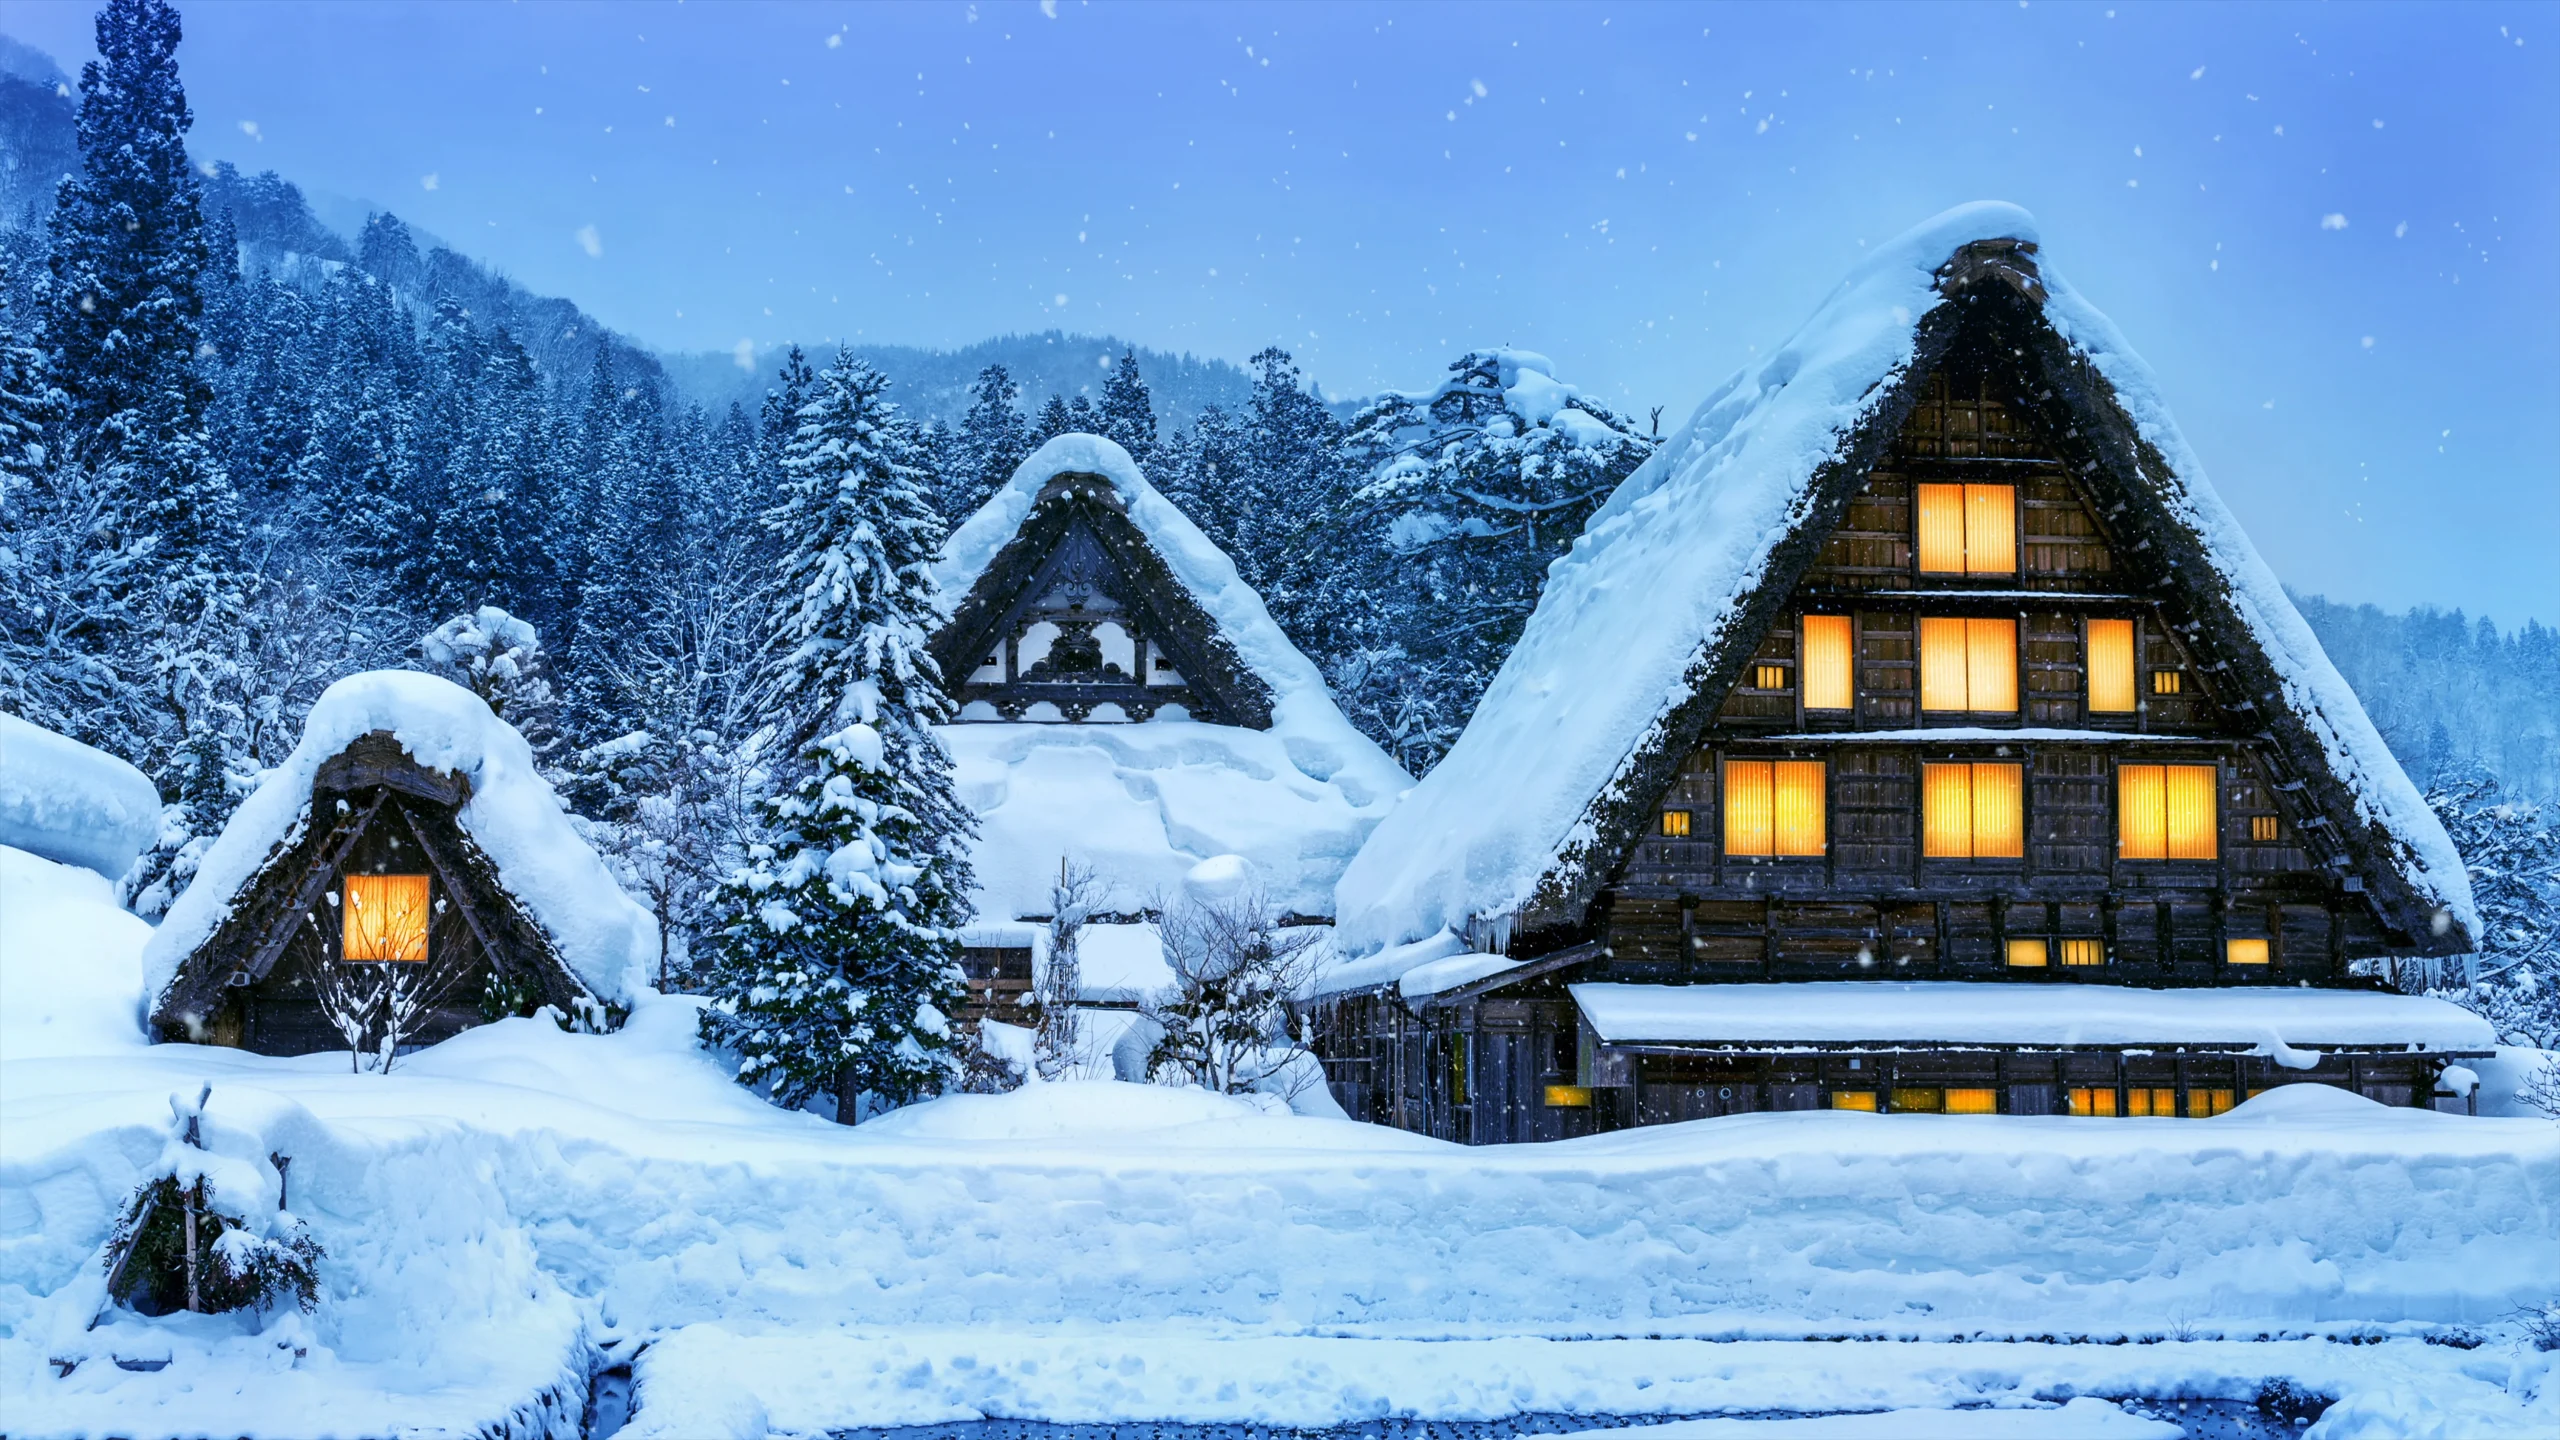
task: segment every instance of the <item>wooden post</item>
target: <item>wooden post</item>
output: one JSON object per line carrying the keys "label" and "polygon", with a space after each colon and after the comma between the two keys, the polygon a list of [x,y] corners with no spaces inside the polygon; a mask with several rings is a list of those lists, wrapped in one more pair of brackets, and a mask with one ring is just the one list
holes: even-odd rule
{"label": "wooden post", "polygon": [[202,1182],[200,1177],[185,1191],[184,1226],[186,1276],[186,1310],[191,1313],[201,1313],[202,1306],[199,1282],[199,1233],[198,1220],[201,1202]]}

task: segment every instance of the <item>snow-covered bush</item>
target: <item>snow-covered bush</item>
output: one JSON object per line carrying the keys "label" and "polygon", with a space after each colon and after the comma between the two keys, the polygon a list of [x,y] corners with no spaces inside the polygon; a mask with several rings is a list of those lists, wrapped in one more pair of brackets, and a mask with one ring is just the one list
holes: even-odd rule
{"label": "snow-covered bush", "polygon": [[2460,985],[2413,986],[2406,975],[2396,975],[2403,989],[2428,988],[2483,1015],[2497,1027],[2502,1042],[2546,1049],[2560,1048],[2560,830],[2541,806],[2502,795],[2497,779],[2476,764],[2462,764],[2440,772],[2427,797],[2462,856],[2481,917],[2480,945]]}
{"label": "snow-covered bush", "polygon": [[549,714],[554,699],[547,673],[547,658],[533,626],[494,606],[484,605],[448,620],[418,640],[417,651],[430,669],[466,687],[490,706],[493,713],[533,739],[533,723]]}
{"label": "snow-covered bush", "polygon": [[1148,1058],[1149,1073],[1164,1083],[1199,1086],[1225,1094],[1252,1093],[1293,1069],[1307,1047],[1292,1020],[1289,1001],[1305,987],[1313,959],[1313,930],[1281,927],[1265,892],[1247,883],[1218,894],[1193,885],[1181,898],[1163,907],[1160,942],[1175,984],[1141,1004],[1141,1014],[1163,1030]]}
{"label": "snow-covered bush", "polygon": [[211,1093],[208,1085],[191,1104],[174,1095],[172,1136],[154,1173],[137,1187],[124,1209],[103,1258],[111,1297],[144,1315],[272,1308],[288,1301],[308,1312],[317,1302],[316,1266],[324,1253],[298,1220],[282,1208],[283,1157],[267,1156],[265,1172],[275,1175],[277,1204],[272,1211],[257,1203],[265,1194],[264,1175],[235,1156],[213,1154],[204,1149],[203,1108]]}

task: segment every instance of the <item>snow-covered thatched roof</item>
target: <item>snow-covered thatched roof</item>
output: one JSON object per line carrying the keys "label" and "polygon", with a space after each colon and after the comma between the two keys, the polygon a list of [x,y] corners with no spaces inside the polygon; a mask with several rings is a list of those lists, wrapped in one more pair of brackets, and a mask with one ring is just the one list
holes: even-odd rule
{"label": "snow-covered thatched roof", "polygon": [[1045,442],[981,508],[954,531],[935,570],[946,618],[960,611],[1024,529],[1049,483],[1064,475],[1099,477],[1111,487],[1115,504],[1245,674],[1267,692],[1268,728],[1158,718],[1136,723],[961,723],[942,731],[957,760],[961,797],[979,813],[983,830],[976,851],[981,919],[1000,921],[1047,910],[1047,889],[1063,856],[1094,865],[1114,891],[1113,908],[1137,908],[1210,856],[1241,854],[1276,904],[1305,913],[1329,913],[1334,879],[1412,779],[1340,712],[1315,665],[1288,639],[1229,557],[1150,483],[1126,449],[1103,437],[1071,432]]}
{"label": "snow-covered thatched roof", "polygon": [[2218,494],[2172,420],[2150,371],[2117,331],[2037,254],[2038,226],[2021,208],[1987,201],[1953,209],[1894,239],[1862,263],[1788,342],[1711,393],[1680,432],[1623,483],[1551,572],[1536,612],[1451,753],[1380,826],[1337,887],[1341,947],[1351,955],[1451,930],[1488,934],[1516,919],[1569,920],[1590,900],[1705,717],[1696,700],[1721,674],[1727,687],[1758,635],[1745,612],[1765,588],[1791,583],[1816,550],[1797,534],[1862,483],[1882,426],[1970,314],[2022,310],[2023,357],[2074,410],[2075,471],[2123,499],[2159,546],[2160,581],[2203,617],[2284,754],[2340,828],[2346,868],[2369,879],[2386,916],[2440,947],[2478,929],[2468,879],[2453,845]]}
{"label": "snow-covered thatched roof", "polygon": [[348,676],[329,686],[312,708],[298,746],[237,809],[143,953],[147,996],[161,997],[191,954],[213,937],[270,865],[307,831],[321,767],[367,735],[387,732],[420,767],[464,778],[470,789],[454,820],[494,867],[497,882],[539,928],[574,977],[599,999],[627,1006],[647,985],[660,955],[656,923],[649,911],[630,898],[570,822],[554,790],[537,772],[528,743],[476,696],[438,676],[386,670]]}

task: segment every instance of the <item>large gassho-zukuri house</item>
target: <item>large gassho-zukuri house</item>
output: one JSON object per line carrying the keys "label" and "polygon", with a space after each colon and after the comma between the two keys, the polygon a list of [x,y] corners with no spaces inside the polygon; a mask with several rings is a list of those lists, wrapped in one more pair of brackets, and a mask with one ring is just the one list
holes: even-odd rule
{"label": "large gassho-zukuri house", "polygon": [[1791,341],[1728,383],[1591,519],[1454,750],[1379,827],[1338,886],[1340,962],[1315,1000],[1327,1076],[1349,1114],[1464,1141],[1516,1141],[1757,1110],[1837,1109],[2105,1116],[2211,1116],[2277,1083],[2325,1082],[2400,1106],[2429,1104],[2443,1066],[2490,1048],[2486,1023],[2444,1002],[2390,994],[2350,973],[2353,960],[2468,951],[2478,924],[2461,859],[2170,422],[2152,377],[2110,323],[2052,273],[2024,211],[1976,204],[1929,221],[1866,262]]}
{"label": "large gassho-zukuri house", "polygon": [[1080,950],[1082,994],[1095,1005],[1126,1005],[1171,981],[1147,915],[1179,890],[1192,867],[1221,856],[1240,856],[1253,887],[1286,915],[1309,922],[1331,916],[1334,881],[1411,779],[1339,712],[1314,665],[1286,637],[1228,557],[1152,484],[1121,445],[1076,432],[1048,440],[951,537],[936,571],[948,617],[931,644],[958,714],[940,733],[954,757],[959,794],[977,815],[975,925],[967,954],[977,1014],[1006,1018],[1030,980],[1062,864],[1091,870],[1102,890]]}
{"label": "large gassho-zukuri house", "polygon": [[374,671],[338,680],[315,703],[296,749],[235,812],[142,954],[154,1027],[161,1040],[220,1044],[285,1055],[350,1048],[351,1039],[331,1020],[329,998],[356,966],[356,994],[396,980],[421,1006],[398,1039],[402,1048],[435,1043],[477,1023],[546,1006],[594,1024],[648,985],[660,960],[657,926],[574,829],[523,738],[470,692],[430,674]]}

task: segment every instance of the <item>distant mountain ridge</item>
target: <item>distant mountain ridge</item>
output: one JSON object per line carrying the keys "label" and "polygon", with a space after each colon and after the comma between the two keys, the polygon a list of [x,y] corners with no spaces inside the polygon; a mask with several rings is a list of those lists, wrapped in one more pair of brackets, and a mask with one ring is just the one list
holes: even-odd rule
{"label": "distant mountain ridge", "polygon": [[[970,405],[975,378],[987,365],[1003,364],[1022,391],[1021,409],[1031,414],[1052,394],[1098,400],[1112,364],[1132,348],[1164,434],[1190,425],[1202,409],[1214,404],[1233,412],[1249,400],[1253,382],[1248,372],[1228,361],[1134,347],[1119,338],[1050,330],[1032,334],[1008,334],[950,350],[886,344],[856,344],[844,347],[892,379],[892,396],[911,417],[955,424]],[[770,383],[785,346],[757,347],[752,371],[740,366],[734,353],[714,352],[662,354],[660,358],[673,385],[688,398],[716,412],[733,401],[753,407]],[[803,345],[816,364],[835,353],[834,345]]]}

